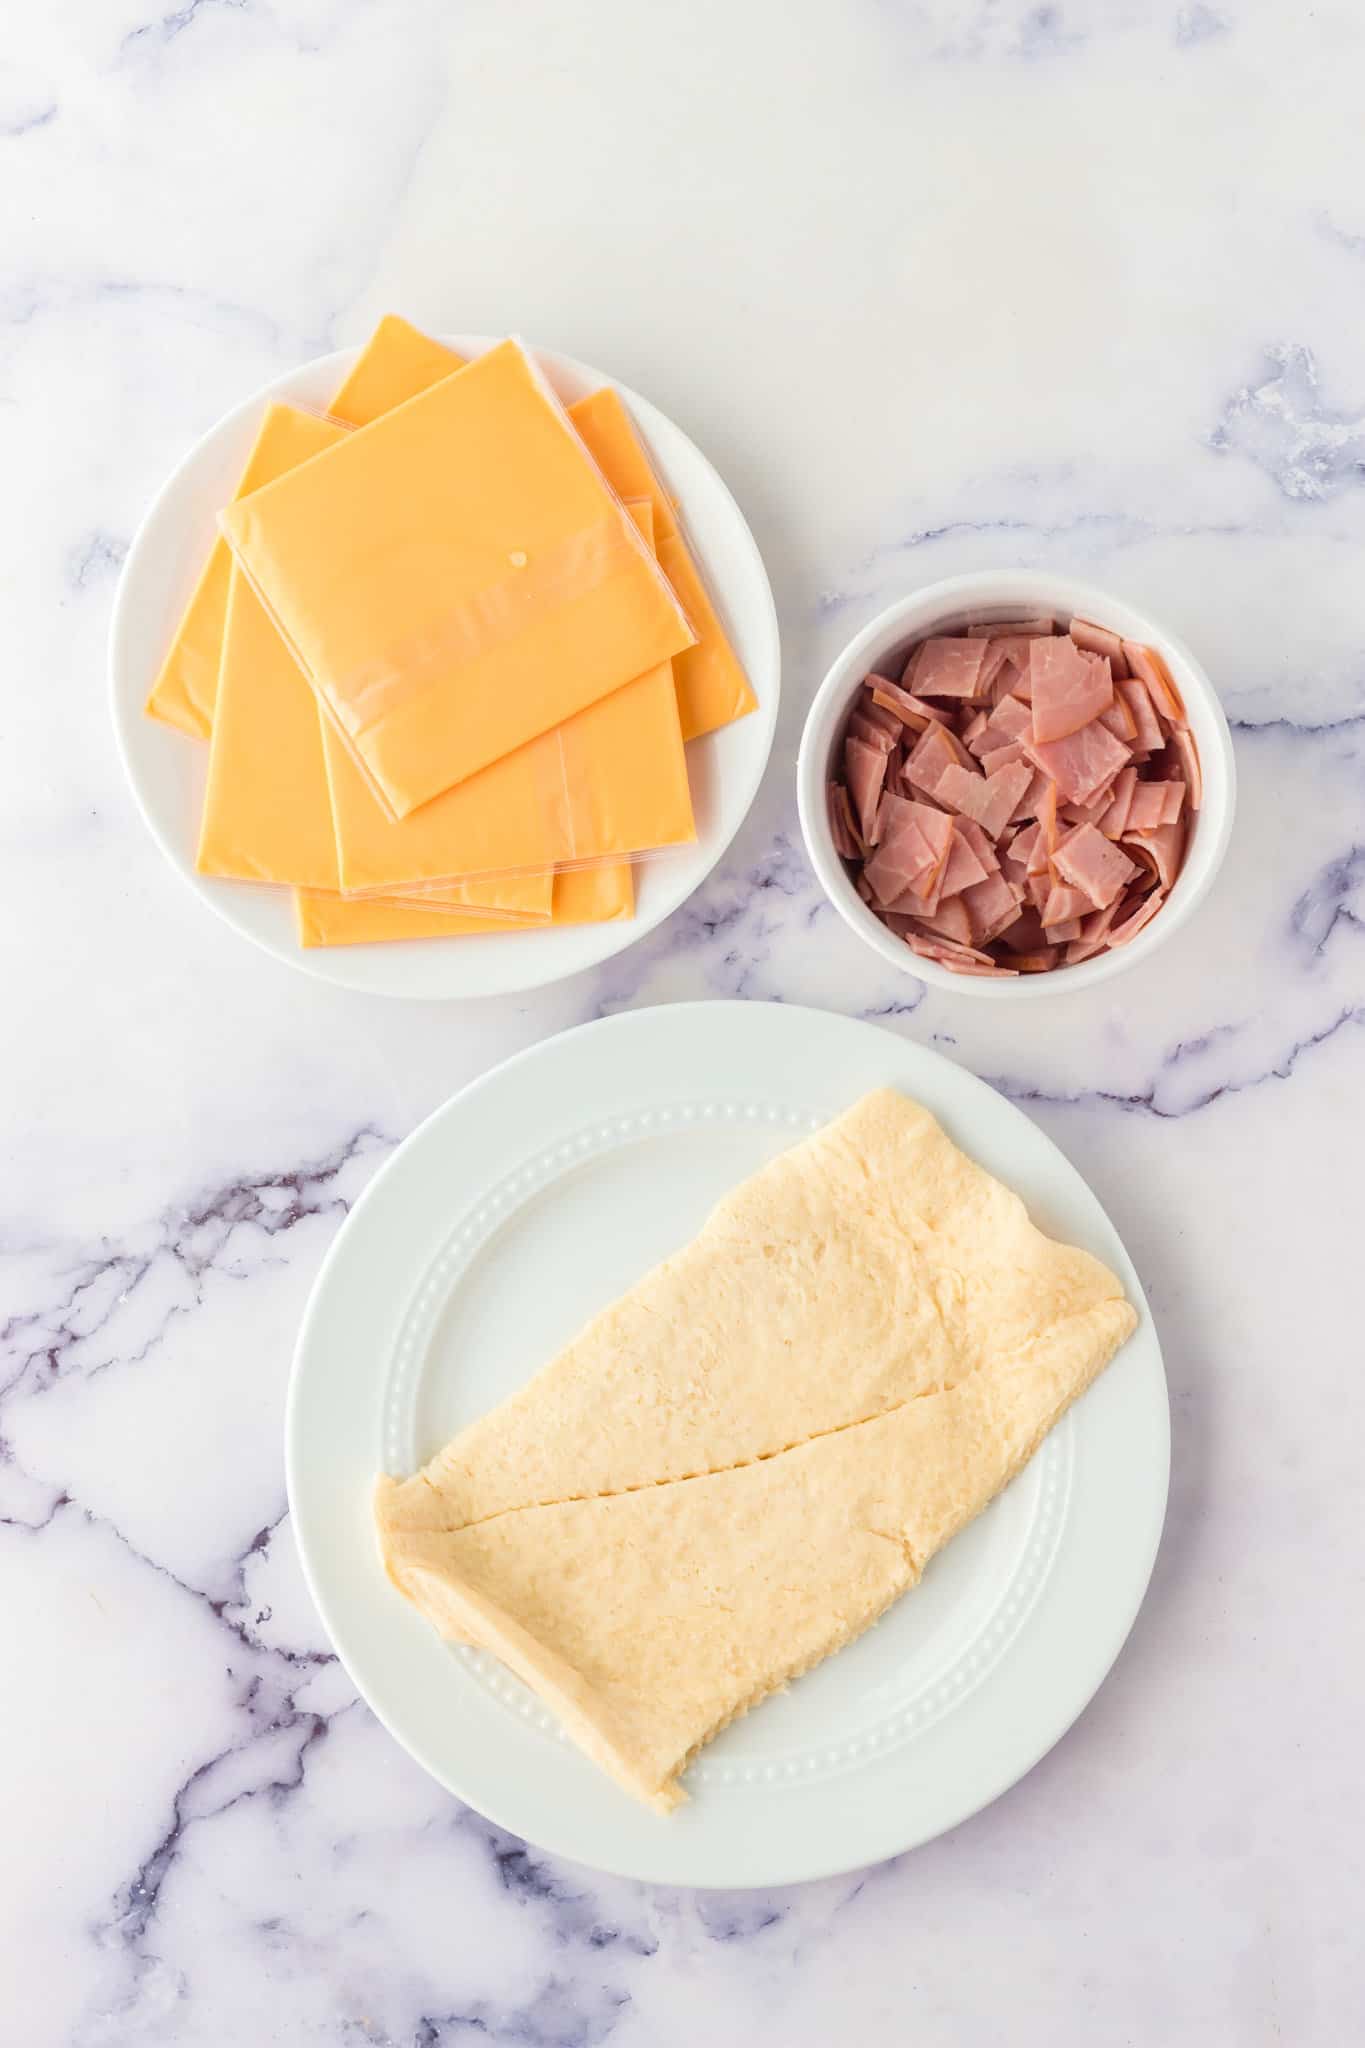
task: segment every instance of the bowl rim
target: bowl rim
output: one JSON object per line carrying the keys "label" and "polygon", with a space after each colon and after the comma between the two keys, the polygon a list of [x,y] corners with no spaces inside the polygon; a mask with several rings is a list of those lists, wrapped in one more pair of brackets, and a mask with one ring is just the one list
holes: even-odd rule
{"label": "bowl rim", "polygon": [[[856,633],[833,660],[813,698],[802,732],[797,765],[798,810],[806,849],[823,892],[843,920],[885,963],[931,987],[986,1000],[1051,1000],[1095,987],[1138,965],[1185,924],[1208,895],[1226,856],[1236,807],[1236,765],[1230,730],[1220,699],[1208,675],[1186,644],[1124,596],[1057,571],[1002,569],[974,571],[921,584],[883,608]],[[1130,622],[1123,635],[1154,646],[1172,667],[1197,731],[1204,796],[1190,853],[1198,846],[1198,865],[1191,874],[1189,852],[1171,899],[1140,933],[1121,948],[1053,973],[1010,979],[963,975],[914,953],[876,920],[857,894],[833,845],[825,793],[828,758],[847,703],[879,655],[970,608],[1005,618],[1027,607],[1054,614],[1080,615],[1102,624],[1121,614]]]}

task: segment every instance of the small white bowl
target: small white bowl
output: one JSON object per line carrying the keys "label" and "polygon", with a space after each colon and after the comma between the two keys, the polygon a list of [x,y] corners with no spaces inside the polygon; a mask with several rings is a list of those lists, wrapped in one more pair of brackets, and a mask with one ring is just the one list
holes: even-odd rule
{"label": "small white bowl", "polygon": [[[798,805],[806,846],[820,884],[845,922],[888,964],[932,986],[986,1000],[1027,1001],[1091,988],[1140,963],[1185,924],[1214,882],[1231,836],[1235,796],[1235,761],[1226,718],[1209,678],[1185,646],[1129,604],[1095,587],[1045,572],[987,572],[941,580],[889,606],[844,649],[823,680],[806,721],[798,761]],[[832,840],[827,797],[853,698],[871,670],[897,676],[909,646],[932,634],[954,634],[971,625],[1049,614],[1062,625],[1078,614],[1159,652],[1181,691],[1200,758],[1204,794],[1180,873],[1167,901],[1144,929],[1123,947],[1051,973],[998,979],[963,975],[914,953],[875,918],[858,894]]]}

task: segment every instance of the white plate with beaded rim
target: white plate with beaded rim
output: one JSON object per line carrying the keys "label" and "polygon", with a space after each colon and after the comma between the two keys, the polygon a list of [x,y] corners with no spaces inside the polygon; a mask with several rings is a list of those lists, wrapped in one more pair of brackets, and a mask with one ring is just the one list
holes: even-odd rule
{"label": "white plate with beaded rim", "polygon": [[[311,360],[259,390],[219,421],[187,455],[148,510],[122,570],[111,626],[110,672],[115,734],[136,802],[161,851],[201,900],[240,933],[286,963],[338,986],[410,998],[450,998],[502,994],[543,986],[611,958],[649,932],[696,890],[726,850],[754,799],[770,753],[779,703],[780,651],[775,605],[760,553],[739,507],[712,465],[685,433],[645,398],[617,385],[672,495],[713,597],[758,698],[757,710],[687,747],[698,838],[692,845],[637,863],[635,916],[627,921],[517,933],[303,950],[297,941],[291,890],[198,875],[194,865],[208,747],[144,715],[145,699],[217,532],[216,517],[236,486],[267,401],[278,400],[322,412],[360,352],[353,348]],[[615,379],[569,357],[535,347],[532,356],[567,403]],[[442,336],[451,349],[472,358],[494,344],[489,336]]]}
{"label": "white plate with beaded rim", "polygon": [[[305,1573],[330,1636],[358,1688],[390,1731],[437,1780],[494,1821],[547,1850],[620,1875],[701,1886],[771,1886],[858,1867],[929,1840],[1001,1794],[1060,1738],[1100,1684],[1128,1633],[1149,1578],[1165,1511],[1169,1444],[1166,1386],[1158,1341],[1134,1268],[1097,1200],[1054,1145],[1021,1111],[947,1059],[868,1024],[783,1004],[703,1003],[635,1011],[577,1029],[519,1055],[459,1094],[401,1145],[358,1202],[325,1261],[303,1323],[291,1382],[287,1427],[288,1492]],[[411,1471],[458,1429],[516,1389],[596,1311],[692,1236],[717,1198],[781,1150],[879,1085],[895,1085],[927,1106],[962,1147],[1021,1194],[1042,1228],[1091,1249],[1118,1272],[1141,1317],[1138,1332],[1009,1489],[929,1567],[920,1586],[862,1638],[724,1732],[686,1775],[690,1802],[666,1819],[644,1810],[579,1754],[539,1703],[488,1654],[444,1644],[386,1581],[373,1537],[368,1500],[378,1470]]]}

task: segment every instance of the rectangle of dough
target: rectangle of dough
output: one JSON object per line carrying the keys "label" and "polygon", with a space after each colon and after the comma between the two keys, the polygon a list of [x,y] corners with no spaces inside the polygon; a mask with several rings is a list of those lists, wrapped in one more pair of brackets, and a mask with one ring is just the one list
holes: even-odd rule
{"label": "rectangle of dough", "polygon": [[925,1109],[882,1089],[748,1180],[716,1208],[695,1240],[600,1315],[523,1390],[457,1436],[410,1480],[380,1479],[375,1509],[383,1560],[394,1583],[445,1636],[490,1648],[552,1705],[575,1740],[636,1797],[665,1812],[684,1796],[677,1779],[693,1754],[733,1718],[856,1636],[918,1580],[929,1558],[1007,1483],[1136,1325],[1118,1279],[1093,1256],[1039,1233],[1018,1197],[960,1152]]}

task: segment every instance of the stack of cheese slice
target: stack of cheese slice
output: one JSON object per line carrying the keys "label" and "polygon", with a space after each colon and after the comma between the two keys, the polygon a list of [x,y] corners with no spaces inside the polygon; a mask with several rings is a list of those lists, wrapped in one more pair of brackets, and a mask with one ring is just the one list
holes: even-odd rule
{"label": "stack of cheese slice", "polygon": [[268,406],[236,494],[146,704],[149,714],[210,745],[197,865],[207,875],[292,888],[305,946],[465,935],[630,917],[634,861],[695,838],[686,743],[743,716],[756,703],[665,492],[618,393],[605,387],[564,410],[519,345],[506,342],[470,364],[392,315],[382,321],[323,417],[281,403]]}
{"label": "stack of cheese slice", "polygon": [[1087,1252],[1045,1238],[1014,1194],[964,1156],[924,1109],[884,1089],[744,1183],[715,1210],[696,1239],[601,1314],[518,1394],[454,1439],[417,1475],[379,1480],[375,1507],[382,1555],[392,1581],[446,1638],[489,1648],[551,1705],[575,1740],[628,1790],[662,1813],[684,1798],[678,1777],[698,1750],[738,1715],[860,1634],[919,1579],[929,1559],[1012,1479],[1136,1325],[1117,1278]]}

